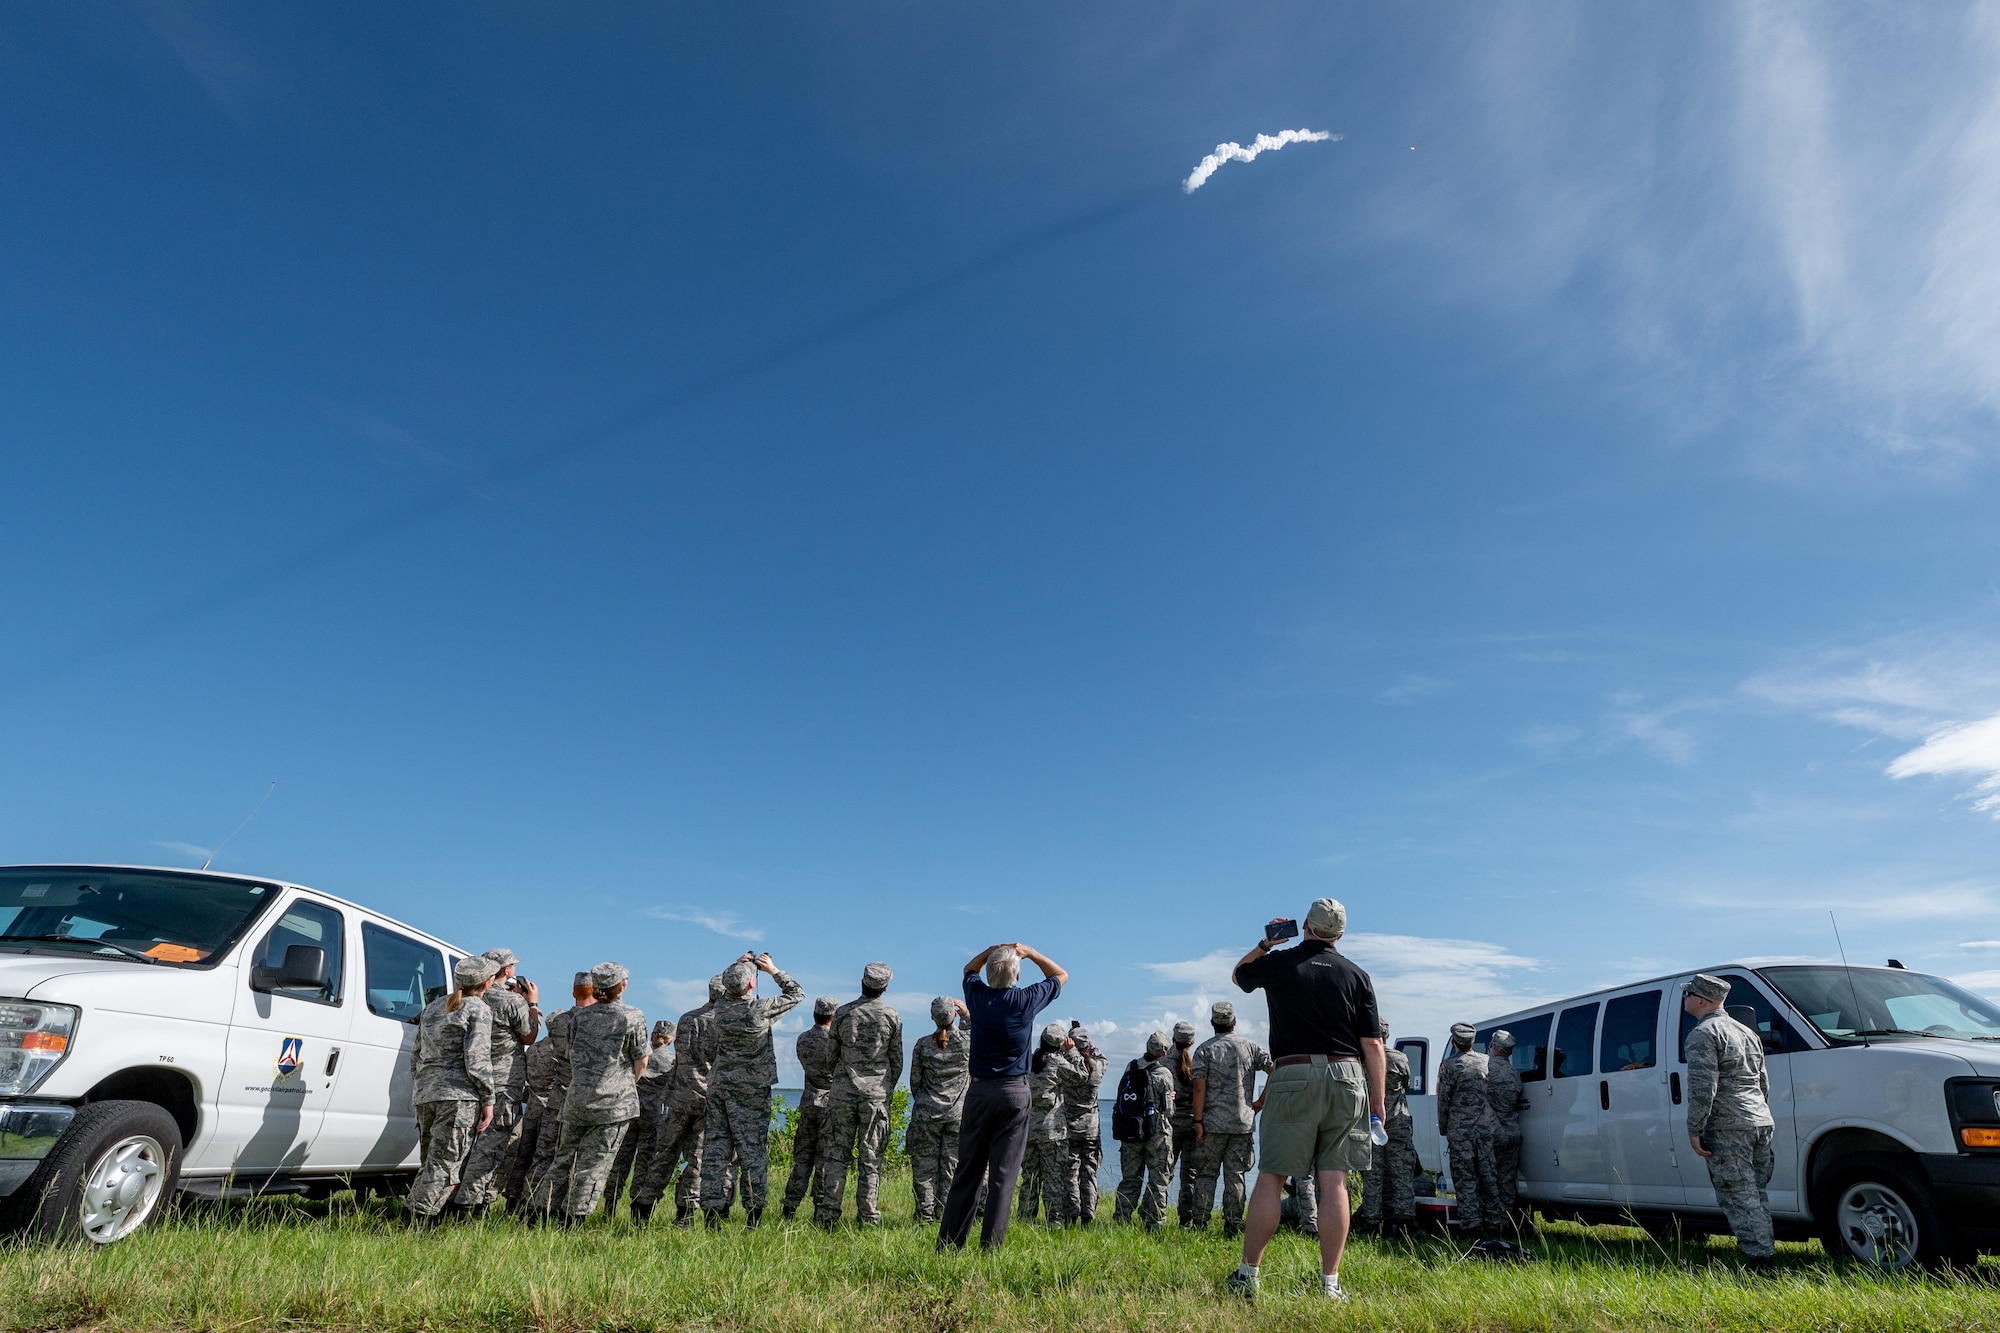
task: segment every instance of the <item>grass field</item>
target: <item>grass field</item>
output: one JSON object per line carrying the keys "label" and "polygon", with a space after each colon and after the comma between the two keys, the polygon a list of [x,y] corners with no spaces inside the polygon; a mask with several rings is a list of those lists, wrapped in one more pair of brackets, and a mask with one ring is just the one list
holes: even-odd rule
{"label": "grass field", "polygon": [[911,1223],[907,1181],[885,1180],[887,1226],[825,1234],[802,1221],[709,1233],[601,1220],[576,1232],[526,1228],[498,1219],[411,1234],[392,1203],[358,1207],[350,1194],[317,1205],[275,1200],[177,1216],[103,1252],[16,1245],[0,1249],[0,1330],[519,1330],[903,1330],[944,1333],[960,1330],[1479,1329],[2000,1330],[2000,1270],[1988,1259],[1971,1278],[1881,1277],[1825,1261],[1815,1245],[1785,1245],[1778,1278],[1740,1276],[1729,1241],[1664,1248],[1636,1230],[1550,1225],[1534,1243],[1539,1262],[1502,1267],[1462,1259],[1447,1242],[1355,1242],[1342,1271],[1354,1300],[1338,1307],[1317,1296],[1317,1249],[1309,1239],[1282,1233],[1264,1260],[1264,1294],[1253,1309],[1220,1290],[1237,1250],[1220,1236],[1113,1226],[1057,1232],[1020,1224],[998,1256],[934,1254],[934,1231]]}

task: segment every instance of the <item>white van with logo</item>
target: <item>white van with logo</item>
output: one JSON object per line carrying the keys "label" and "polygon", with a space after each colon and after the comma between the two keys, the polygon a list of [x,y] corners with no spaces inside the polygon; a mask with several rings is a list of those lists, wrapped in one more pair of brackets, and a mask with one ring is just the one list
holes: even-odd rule
{"label": "white van with logo", "polygon": [[[1779,1239],[1819,1238],[1828,1251],[1889,1269],[1963,1262],[2000,1249],[2000,1006],[1941,979],[1901,968],[1735,964],[1701,969],[1731,982],[1728,1011],[1762,1035],[1775,1129],[1770,1203]],[[1690,972],[1592,993],[1478,1023],[1475,1050],[1503,1027],[1517,1042],[1511,1059],[1523,1079],[1521,1199],[1547,1217],[1726,1233],[1728,1226],[1686,1131],[1685,1037],[1694,1024],[1680,1006]],[[1443,1166],[1435,1146],[1425,1166]]]}
{"label": "white van with logo", "polygon": [[343,1188],[390,1190],[405,1186],[415,1168],[417,1138],[407,1062],[416,1018],[427,1001],[445,993],[460,949],[365,908],[298,885],[244,876],[113,866],[0,866],[0,1230],[110,1243],[143,1226],[177,1190],[213,1198],[273,1191],[321,1197]]}

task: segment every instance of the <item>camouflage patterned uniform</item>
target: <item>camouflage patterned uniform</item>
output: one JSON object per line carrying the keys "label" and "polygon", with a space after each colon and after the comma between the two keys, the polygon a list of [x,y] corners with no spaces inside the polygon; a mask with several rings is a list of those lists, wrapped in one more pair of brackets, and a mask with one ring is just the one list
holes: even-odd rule
{"label": "camouflage patterned uniform", "polygon": [[[583,1219],[597,1207],[626,1125],[639,1115],[638,1092],[632,1066],[651,1052],[643,1013],[620,1001],[602,1001],[574,1011],[569,1034],[571,1079],[561,1115],[561,1134],[550,1170],[536,1185],[533,1208],[540,1213],[558,1212],[569,1219]],[[598,982],[606,991],[618,983]]]}
{"label": "camouflage patterned uniform", "polygon": [[[1252,1040],[1235,1034],[1231,1030],[1212,1037],[1196,1049],[1193,1056],[1193,1077],[1204,1082],[1202,1135],[1194,1155],[1194,1178],[1188,1222],[1194,1229],[1205,1229],[1220,1177],[1222,1215],[1225,1234],[1233,1236],[1242,1228],[1246,1200],[1245,1175],[1253,1163],[1254,1083],[1257,1072],[1271,1073],[1275,1068],[1272,1057]],[[1235,1022],[1232,1006],[1227,1023],[1232,1030]]]}
{"label": "camouflage patterned uniform", "polygon": [[653,1025],[653,1042],[646,1071],[638,1080],[639,1114],[622,1139],[606,1186],[604,1207],[607,1214],[614,1214],[628,1181],[635,1185],[650,1165],[653,1145],[665,1115],[665,1100],[675,1059],[674,1047],[668,1042],[660,1042],[663,1037],[671,1039],[676,1024],[662,1019]]}
{"label": "camouflage patterned uniform", "polygon": [[[722,990],[719,976],[710,979],[710,1001],[681,1015],[677,1025],[676,1058],[666,1093],[666,1113],[654,1140],[652,1162],[633,1186],[632,1207],[640,1218],[647,1217],[673,1183],[677,1223],[688,1223],[700,1197],[702,1151],[707,1110],[709,1069],[716,1055],[709,1020]],[[675,1185],[676,1166],[682,1167]]]}
{"label": "camouflage patterned uniform", "polygon": [[1519,1117],[1524,1101],[1522,1081],[1510,1058],[1512,1046],[1507,1044],[1504,1051],[1496,1047],[1489,1052],[1487,1086],[1495,1118],[1494,1161],[1497,1206],[1504,1225],[1511,1227],[1517,1224],[1519,1216],[1518,1190],[1522,1138]]}
{"label": "camouflage patterned uniform", "polygon": [[539,1022],[523,997],[495,983],[482,998],[492,1015],[491,1066],[496,1089],[493,1118],[488,1129],[475,1136],[452,1206],[473,1209],[485,1208],[498,1196],[503,1167],[516,1153],[521,1134],[527,1079],[526,1043],[533,1042]]}
{"label": "camouflage patterned uniform", "polygon": [[1688,1069],[1687,1125],[1690,1136],[1700,1136],[1711,1153],[1706,1164],[1713,1189],[1745,1258],[1765,1258],[1776,1253],[1767,1191],[1774,1169],[1772,1142],[1775,1125],[1768,1106],[1768,1083],[1760,1035],[1720,1010],[1703,1018],[1690,1032],[1685,1046]]}
{"label": "camouflage patterned uniform", "polygon": [[[956,1010],[949,998],[943,997],[945,1016],[951,1023],[918,1040],[910,1056],[910,1116],[905,1146],[911,1162],[916,1221],[923,1223],[937,1222],[956,1167],[963,1103],[969,1084],[969,1025],[962,1016],[953,1020]],[[933,1003],[933,1019],[937,1018],[937,1001]]]}
{"label": "camouflage patterned uniform", "polygon": [[1493,1150],[1495,1120],[1486,1086],[1487,1056],[1471,1050],[1452,1055],[1441,1063],[1437,1111],[1440,1133],[1448,1138],[1451,1178],[1455,1189],[1458,1225],[1465,1231],[1483,1230],[1497,1232],[1507,1224],[1498,1209]]}
{"label": "camouflage patterned uniform", "polygon": [[1173,1162],[1172,1116],[1175,1109],[1175,1079],[1171,1064],[1178,1054],[1167,1053],[1148,1057],[1144,1064],[1152,1100],[1160,1118],[1161,1130],[1150,1140],[1120,1142],[1121,1182],[1117,1193],[1114,1220],[1129,1221],[1135,1210],[1148,1228],[1157,1227],[1166,1215],[1169,1183]]}
{"label": "camouflage patterned uniform", "polygon": [[1287,1177],[1293,1194],[1281,1199],[1280,1212],[1281,1225],[1290,1226],[1307,1235],[1316,1235],[1318,1218],[1316,1178],[1312,1175]]}
{"label": "camouflage patterned uniform", "polygon": [[[549,1053],[547,1063],[545,1103],[525,1180],[525,1187],[518,1208],[524,1209],[552,1168],[561,1134],[561,1116],[571,1076],[570,1047],[571,1024],[575,1014],[593,1005],[579,1005],[548,1016],[545,1021]],[[576,973],[576,986],[588,987],[589,972]]]}
{"label": "camouflage patterned uniform", "polygon": [[733,1155],[739,1175],[743,1205],[753,1226],[760,1219],[767,1199],[768,1153],[772,1090],[778,1075],[771,1027],[804,999],[804,989],[783,970],[770,973],[782,993],[778,996],[728,995],[716,1001],[705,1023],[716,1053],[708,1078],[708,1103],[703,1134],[701,1206],[713,1221],[729,1210],[731,1198],[730,1163]]}
{"label": "camouflage patterned uniform", "polygon": [[[904,1047],[900,1013],[880,999],[863,997],[840,1006],[830,1029],[835,1049],[836,1073],[830,1098],[815,1206],[815,1220],[825,1227],[839,1223],[849,1163],[855,1162],[857,1220],[864,1225],[880,1224],[879,1185],[893,1090],[903,1073]],[[864,985],[886,987],[889,979],[887,966],[872,963],[864,972]]]}
{"label": "camouflage patterned uniform", "polygon": [[790,1218],[812,1188],[820,1162],[825,1114],[835,1069],[835,1054],[829,1030],[819,1024],[822,1019],[830,1020],[838,1005],[831,997],[821,997],[814,1002],[815,1025],[798,1035],[794,1050],[803,1073],[804,1084],[796,1118],[792,1148],[793,1160],[783,1199],[783,1216]]}
{"label": "camouflage patterned uniform", "polygon": [[422,1166],[405,1202],[412,1213],[430,1218],[440,1212],[456,1187],[482,1107],[492,1105],[496,1090],[491,1070],[492,1013],[478,996],[464,996],[455,1009],[447,1008],[457,992],[432,1001],[419,1015],[417,1037],[410,1056],[414,1100],[422,1153]]}
{"label": "camouflage patterned uniform", "polygon": [[[498,1188],[511,1207],[518,1210],[524,1208],[529,1192],[530,1173],[536,1156],[544,1123],[553,1124],[560,1112],[548,1110],[555,1065],[553,1042],[545,1038],[525,1052],[526,1079],[524,1108],[519,1135],[502,1168]],[[552,1139],[548,1155],[553,1156]]]}
{"label": "camouflage patterned uniform", "polygon": [[[1196,1138],[1193,1121],[1192,1061],[1191,1050],[1196,1033],[1192,1022],[1177,1022],[1173,1030],[1173,1047],[1168,1053],[1166,1062],[1175,1085],[1175,1107],[1172,1119],[1171,1162],[1169,1176],[1178,1168],[1180,1180],[1176,1208],[1182,1227],[1191,1226],[1194,1206],[1193,1167]],[[1184,1072],[1180,1064],[1184,1055],[1188,1057],[1189,1069]]]}
{"label": "camouflage patterned uniform", "polygon": [[1406,1056],[1400,1051],[1385,1049],[1385,1106],[1384,1127],[1389,1139],[1385,1145],[1372,1145],[1371,1164],[1363,1177],[1362,1203],[1357,1216],[1368,1227],[1407,1227],[1415,1221],[1414,1176],[1418,1166],[1412,1123],[1407,1098],[1413,1072]]}
{"label": "camouflage patterned uniform", "polygon": [[1086,1030],[1078,1026],[1069,1033],[1076,1046],[1070,1053],[1069,1068],[1059,1076],[1064,1099],[1068,1137],[1068,1160],[1065,1205],[1068,1218],[1086,1224],[1095,1219],[1098,1202],[1097,1175],[1102,1162],[1099,1092],[1109,1064],[1105,1057],[1090,1044]]}
{"label": "camouflage patterned uniform", "polygon": [[[1062,1035],[1059,1025],[1051,1024],[1046,1028],[1041,1050],[1035,1054],[1030,1074],[1031,1116],[1017,1193],[1015,1217],[1032,1221],[1038,1216],[1038,1201],[1045,1206],[1048,1225],[1059,1226],[1070,1220],[1068,1213],[1068,1123],[1061,1079],[1066,1071],[1073,1075],[1077,1068],[1061,1048]],[[1051,1050],[1047,1034],[1053,1034],[1057,1043]]]}

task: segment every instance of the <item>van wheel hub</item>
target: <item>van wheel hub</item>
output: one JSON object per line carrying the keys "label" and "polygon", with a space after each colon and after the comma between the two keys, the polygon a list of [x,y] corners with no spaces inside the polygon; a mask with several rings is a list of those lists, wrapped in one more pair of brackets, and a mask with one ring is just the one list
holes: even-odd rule
{"label": "van wheel hub", "polygon": [[1837,1208],[1840,1230],[1854,1256],[1884,1268],[1903,1268],[1915,1258],[1918,1245],[1918,1229],[1915,1217],[1908,1204],[1893,1190],[1872,1181],[1851,1186],[1843,1195]]}
{"label": "van wheel hub", "polygon": [[122,1238],[143,1224],[159,1200],[166,1177],[167,1152],[159,1142],[148,1135],[132,1135],[116,1143],[97,1161],[83,1187],[79,1223],[86,1238],[102,1245]]}

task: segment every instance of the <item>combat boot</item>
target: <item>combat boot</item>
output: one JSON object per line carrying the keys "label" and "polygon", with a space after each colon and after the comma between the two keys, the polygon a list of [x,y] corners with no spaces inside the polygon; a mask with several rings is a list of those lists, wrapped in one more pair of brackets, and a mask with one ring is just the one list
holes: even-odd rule
{"label": "combat boot", "polygon": [[692,1218],[690,1206],[676,1203],[674,1226],[679,1229],[688,1229],[692,1227]]}
{"label": "combat boot", "polygon": [[754,1230],[759,1227],[764,1210],[760,1208],[747,1208],[746,1213],[746,1230]]}
{"label": "combat boot", "polygon": [[781,1216],[783,1220],[789,1221],[794,1219],[797,1209],[796,1205],[787,1204],[782,1206],[781,1211]]}
{"label": "combat boot", "polygon": [[1225,1240],[1232,1240],[1240,1237],[1243,1231],[1243,1224],[1239,1222],[1225,1222],[1222,1229],[1222,1234]]}
{"label": "combat boot", "polygon": [[705,1207],[703,1210],[706,1229],[713,1231],[718,1231],[722,1229],[725,1215],[725,1209],[718,1207]]}
{"label": "combat boot", "polygon": [[635,1224],[644,1225],[648,1223],[653,1210],[653,1205],[634,1201],[629,1205],[629,1214],[631,1219]]}

